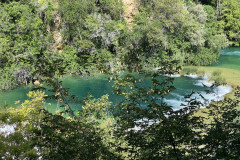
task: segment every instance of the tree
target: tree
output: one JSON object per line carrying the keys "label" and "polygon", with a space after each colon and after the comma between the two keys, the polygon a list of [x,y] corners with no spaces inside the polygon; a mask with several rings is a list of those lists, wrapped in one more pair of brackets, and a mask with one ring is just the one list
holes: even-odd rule
{"label": "tree", "polygon": [[[219,28],[224,30],[224,32],[227,36],[230,41],[231,44],[235,46],[239,46],[240,32],[239,34],[240,25],[239,21],[240,17],[240,9],[239,11],[240,2],[237,0],[231,0],[229,1],[223,1],[223,5],[222,3],[223,8],[222,10],[221,19],[219,23]],[[221,26],[222,25],[224,26]]]}
{"label": "tree", "polygon": [[[11,108],[7,109],[0,113],[1,121],[1,125],[9,126],[13,128],[13,132],[9,132],[1,134],[0,139],[1,139],[0,144],[1,147],[0,156],[5,159],[12,159],[10,158],[22,159],[26,158],[35,159],[42,157],[44,159],[119,159],[120,155],[115,154],[114,148],[110,149],[111,143],[108,137],[109,133],[104,131],[107,127],[111,132],[111,123],[108,118],[111,118],[106,115],[108,112],[106,107],[110,107],[107,96],[103,96],[102,98],[90,100],[90,97],[85,99],[82,108],[77,116],[65,117],[71,112],[70,107],[65,111],[61,111],[56,114],[53,114],[44,109],[44,98],[46,95],[41,91],[32,92],[32,90],[28,95],[32,100],[27,100],[17,109]],[[66,108],[67,103],[63,106]],[[102,125],[107,122],[107,125]]]}
{"label": "tree", "polygon": [[40,91],[35,92],[29,92],[28,95],[33,100],[27,100],[22,104],[20,108],[16,109],[12,108],[2,109],[0,114],[1,116],[0,122],[1,126],[4,126],[8,128],[12,128],[5,133],[1,133],[0,138],[1,139],[0,144],[1,149],[0,154],[1,158],[6,159],[13,159],[13,158],[17,159],[32,158],[34,159],[38,157],[37,151],[38,152],[37,148],[34,148],[34,142],[32,141],[34,137],[33,130],[37,129],[41,123],[41,119],[43,115],[40,109],[42,109],[45,102],[44,101],[45,93]]}
{"label": "tree", "polygon": [[[2,64],[0,68],[1,72],[10,71],[5,73],[9,75],[7,79],[5,77],[1,77],[2,89],[8,89],[19,84],[28,84],[32,79],[36,78],[34,72],[34,66],[26,62],[33,60],[37,54],[42,54],[48,50],[50,46],[51,38],[49,38],[49,34],[44,30],[46,26],[44,25],[42,20],[37,14],[36,8],[34,8],[32,3],[25,3],[21,2],[13,2],[5,3],[0,5],[1,10],[0,21],[1,25],[0,26],[1,29],[0,34],[1,43],[0,48],[0,57]],[[10,82],[6,87],[6,82]]]}
{"label": "tree", "polygon": [[[140,12],[136,17],[132,30],[128,30],[121,16],[122,7],[120,2],[108,0],[96,1],[59,0],[59,8],[55,8],[61,16],[61,27],[64,39],[62,52],[52,49],[53,42],[48,32],[53,20],[46,20],[44,14],[49,15],[52,10],[51,3],[46,3],[49,9],[36,7],[37,2],[28,4],[24,1],[1,3],[0,9],[0,51],[1,83],[4,88],[10,88],[9,84],[16,82],[23,83],[34,77],[41,76],[52,94],[47,96],[42,90],[47,90],[37,81],[35,82],[36,88],[28,94],[31,100],[26,100],[18,109],[6,108],[0,113],[0,124],[10,126],[14,131],[0,134],[0,157],[7,159],[36,159],[41,157],[45,159],[212,159],[239,159],[239,112],[236,108],[239,102],[239,89],[236,93],[236,99],[228,99],[210,104],[205,113],[210,119],[196,115],[204,105],[191,95],[195,92],[185,96],[186,105],[182,105],[182,109],[176,110],[164,102],[164,97],[174,89],[172,77],[162,76],[166,74],[172,75],[180,71],[179,62],[198,65],[211,63],[218,58],[218,50],[227,45],[224,33],[237,35],[235,28],[228,30],[229,24],[236,21],[237,12],[228,9],[234,7],[236,1],[224,2],[226,7],[222,14],[225,21],[220,21],[219,30],[211,26],[218,20],[212,7],[196,4],[190,1],[165,0],[161,1],[151,0],[141,0]],[[115,93],[120,95],[121,102],[115,105],[110,104],[107,94],[97,100],[90,96],[80,100],[74,95],[69,94],[68,89],[62,87],[59,77],[67,73],[96,72],[96,67],[107,72],[107,66],[128,71],[124,76],[112,75],[116,78],[115,85]],[[45,98],[51,98],[61,103],[61,110],[54,114],[44,109]],[[81,103],[82,108],[78,111],[73,110],[71,103]],[[156,71],[152,71],[156,67],[160,68]]]}
{"label": "tree", "polygon": [[[169,62],[164,64],[159,73],[150,74],[146,77],[136,74],[129,74],[117,80],[115,85],[117,93],[126,97],[117,106],[118,110],[114,111],[117,122],[117,130],[115,131],[118,136],[122,136],[128,144],[126,148],[119,148],[122,150],[128,150],[130,157],[134,159],[190,159],[194,157],[194,153],[198,149],[194,145],[194,141],[199,138],[198,136],[202,123],[201,119],[193,116],[194,112],[202,105],[193,99],[189,100],[187,105],[182,109],[175,111],[164,102],[164,97],[175,88],[171,85],[173,78],[159,77],[162,73],[174,74],[174,63]],[[147,77],[150,79],[142,81]]]}
{"label": "tree", "polygon": [[240,154],[239,149],[238,149],[240,145],[239,114],[240,113],[238,108],[239,104],[239,87],[237,87],[235,93],[235,98],[231,99],[227,98],[222,101],[210,104],[209,109],[210,110],[209,115],[208,121],[210,121],[205,129],[206,131],[204,137],[202,141],[203,146],[202,150],[204,155],[203,157],[208,157],[208,155],[210,155],[215,159],[238,159]]}

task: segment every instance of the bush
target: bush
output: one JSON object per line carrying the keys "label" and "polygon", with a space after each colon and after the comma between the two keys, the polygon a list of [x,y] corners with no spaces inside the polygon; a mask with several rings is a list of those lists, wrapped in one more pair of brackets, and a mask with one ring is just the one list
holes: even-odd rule
{"label": "bush", "polygon": [[226,84],[226,79],[224,77],[218,76],[214,78],[215,83],[220,84],[218,85]]}
{"label": "bush", "polygon": [[219,70],[215,71],[211,74],[214,76],[220,76],[221,75],[221,71]]}

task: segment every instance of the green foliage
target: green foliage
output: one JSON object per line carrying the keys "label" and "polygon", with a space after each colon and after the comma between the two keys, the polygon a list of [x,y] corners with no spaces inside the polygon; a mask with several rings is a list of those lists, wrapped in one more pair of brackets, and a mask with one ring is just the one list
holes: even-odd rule
{"label": "green foliage", "polygon": [[[0,69],[3,75],[9,75],[1,77],[1,89],[9,89],[22,84],[29,84],[32,80],[42,78],[48,74],[56,71],[57,64],[64,65],[61,72],[85,75],[96,72],[101,71],[109,72],[109,69],[114,67],[113,65],[109,66],[109,64],[113,64],[113,55],[118,59],[117,53],[120,48],[124,37],[119,35],[127,30],[125,23],[122,19],[122,3],[115,1],[73,1],[69,2],[64,0],[54,1],[39,1],[30,1],[32,2],[22,1],[5,3],[1,3],[0,8],[1,12],[0,19],[0,28],[2,28],[0,32]],[[48,59],[46,64],[42,59]]]}
{"label": "green foliage", "polygon": [[220,76],[218,76],[214,77],[215,84],[216,83],[221,85],[222,84],[226,84],[226,79]]}
{"label": "green foliage", "polygon": [[213,157],[216,159],[236,158],[240,154],[238,149],[239,141],[239,112],[236,108],[239,103],[239,89],[236,89],[236,99],[226,99],[222,101],[213,103],[208,106],[207,118],[211,120],[206,123],[204,118],[194,115],[203,104],[190,96],[193,94],[185,97],[188,104],[181,109],[176,110],[164,103],[164,97],[175,88],[171,85],[173,78],[159,77],[159,74],[173,73],[172,63],[170,62],[165,64],[165,68],[154,73],[145,75],[152,84],[145,87],[142,75],[130,74],[117,78],[115,84],[116,92],[124,97],[120,103],[113,110],[106,94],[97,100],[89,96],[82,101],[82,108],[76,116],[65,117],[71,113],[71,107],[68,103],[72,101],[65,89],[57,88],[58,98],[63,104],[65,110],[55,114],[50,113],[44,109],[44,98],[47,96],[41,91],[29,92],[28,96],[32,100],[27,100],[17,109],[11,108],[3,109],[0,115],[0,121],[1,125],[9,125],[14,128],[14,132],[1,133],[0,140],[0,156],[10,160],[13,155],[20,159],[29,158],[36,159],[40,157],[44,159],[153,159],[190,159],[209,159]]}
{"label": "green foliage", "polygon": [[29,64],[28,61],[37,61],[35,56],[44,52],[49,49],[49,44],[51,40],[48,34],[45,29],[44,21],[38,16],[36,7],[35,9],[32,3],[14,2],[10,2],[8,3],[0,5],[1,14],[0,15],[0,25],[1,29],[0,34],[1,43],[0,47],[1,71],[3,75],[8,73],[8,76],[2,77],[0,83],[4,84],[2,85],[1,89],[8,89],[19,84],[27,84],[34,78],[36,78],[34,72],[34,64]]}
{"label": "green foliage", "polygon": [[195,68],[184,67],[182,71],[181,69],[181,73],[182,75],[189,74],[197,74],[198,70],[199,69]]}
{"label": "green foliage", "polygon": [[240,2],[237,0],[230,0],[228,1],[223,1],[222,6],[223,10],[222,8],[221,20],[220,20],[218,25],[220,32],[223,31],[227,36],[230,41],[231,45],[238,46],[239,46],[240,38],[240,32],[239,34],[240,26],[239,20],[240,18]]}
{"label": "green foliage", "polygon": [[[228,99],[209,104],[207,115],[210,121],[206,124],[203,118],[195,115],[205,104],[192,97],[193,93],[185,97],[187,104],[177,111],[164,102],[164,98],[174,89],[173,78],[161,76],[165,74],[171,75],[180,72],[179,64],[207,65],[216,61],[219,55],[219,50],[228,45],[228,41],[237,46],[239,42],[239,2],[235,0],[224,1],[221,15],[215,13],[220,11],[219,8],[215,9],[213,4],[220,2],[214,0],[210,2],[202,1],[212,6],[204,6],[191,1],[175,0],[139,0],[139,12],[134,18],[134,23],[131,30],[123,19],[123,7],[121,1],[109,0],[87,0],[25,1],[19,1],[0,1],[0,84],[2,89],[9,89],[16,85],[27,84],[36,79],[43,79],[54,94],[48,97],[56,100],[61,103],[62,110],[55,114],[50,113],[44,109],[46,95],[37,89],[44,89],[40,83],[34,91],[28,94],[30,100],[26,100],[19,108],[5,108],[0,113],[0,127],[7,125],[14,128],[14,132],[0,133],[0,158],[7,159],[36,159],[40,158],[47,159],[235,159],[239,158],[239,112],[236,108],[239,103],[239,87],[236,93],[236,99]],[[75,112],[71,107],[71,103],[81,103],[76,97],[68,93],[68,89],[62,87],[59,77],[67,73],[83,75],[100,71],[110,72],[118,72],[125,69],[130,72],[121,77],[115,76],[115,93],[120,95],[121,102],[113,107],[106,94],[97,100],[90,96],[81,101],[82,109]],[[184,68],[181,73],[186,74],[190,73],[205,74],[193,68]],[[225,82],[218,72],[214,72],[216,84],[221,84]],[[62,38],[58,45],[55,39],[56,31]],[[152,72],[152,69],[158,67],[158,71]],[[146,85],[144,79],[150,83]]]}
{"label": "green foliage", "polygon": [[212,74],[211,80],[214,80],[216,84],[221,85],[227,84],[226,83],[226,79],[221,76],[221,71],[217,70],[218,71],[214,71]]}
{"label": "green foliage", "polygon": [[81,30],[84,24],[84,21],[88,14],[93,12],[93,11],[95,8],[92,2],[94,1],[85,1],[83,0],[79,1],[75,0],[70,3],[66,0],[59,0],[59,12],[61,16],[61,20],[64,30],[63,28],[64,34],[64,40],[65,38],[68,42],[72,42],[73,41],[75,36],[77,37],[75,38],[81,39]]}
{"label": "green foliage", "polygon": [[135,52],[141,53],[147,57],[153,57],[158,54],[160,50],[166,52],[170,59],[180,60],[181,64],[200,65],[208,65],[216,61],[219,55],[219,50],[227,46],[228,45],[226,36],[217,32],[217,29],[213,27],[217,22],[214,9],[209,6],[203,6],[200,4],[196,4],[190,1],[186,2],[182,1],[146,1],[140,0],[140,13],[135,16],[135,23],[137,24],[134,29],[134,37],[137,42],[134,42],[136,47]]}
{"label": "green foliage", "polygon": [[[238,10],[233,7],[239,5],[234,1],[228,2],[224,0],[221,19],[215,15],[216,12],[213,6],[204,5],[190,1],[165,0],[161,1],[151,1],[139,0],[139,12],[134,17],[132,29],[129,29],[123,17],[124,8],[121,1],[109,0],[88,1],[82,0],[74,0],[70,2],[66,0],[51,1],[47,0],[40,0],[38,1],[17,1],[2,2],[0,6],[1,10],[0,23],[0,65],[2,74],[7,76],[1,77],[2,89],[8,89],[21,84],[29,84],[32,80],[41,78],[37,70],[41,67],[41,73],[48,74],[57,70],[57,65],[63,65],[61,72],[85,76],[97,72],[118,72],[132,66],[143,65],[145,70],[150,70],[159,66],[159,61],[169,59],[177,60],[183,65],[208,65],[215,62],[219,56],[219,50],[227,46],[229,38],[231,43],[237,45],[235,40],[238,35],[237,25],[232,25],[238,20]],[[42,59],[48,59],[47,64],[42,65]],[[217,2],[213,1],[210,3],[214,4]]]}
{"label": "green foliage", "polygon": [[226,99],[217,103],[211,104],[209,107],[211,111],[208,116],[213,117],[213,118],[210,123],[206,129],[206,134],[202,142],[203,142],[205,147],[202,150],[205,156],[205,158],[208,153],[212,154],[215,159],[238,159],[240,154],[238,149],[240,140],[239,137],[240,132],[239,131],[239,111],[237,108],[239,104],[239,86],[236,90],[235,94],[235,98],[231,99]]}
{"label": "green foliage", "polygon": [[184,67],[180,72],[181,75],[186,75],[187,73],[187,75],[191,74],[195,74],[201,77],[205,76],[205,72],[201,70],[199,70],[196,68],[188,67]]}
{"label": "green foliage", "polygon": [[[29,92],[28,96],[32,100],[26,100],[18,109],[11,108],[7,109],[0,113],[1,121],[1,125],[8,125],[14,127],[14,132],[7,131],[6,133],[1,133],[0,140],[1,138],[0,144],[1,148],[0,152],[0,156],[8,159],[14,156],[19,159],[29,158],[33,158],[35,159],[41,157],[45,159],[116,159],[118,156],[113,153],[114,149],[107,148],[107,146],[111,145],[107,138],[109,139],[108,132],[104,133],[104,129],[111,131],[112,121],[107,117],[108,113],[107,110],[111,103],[108,100],[108,96],[104,96],[100,99],[95,99],[85,98],[83,108],[79,113],[79,117],[82,121],[77,121],[70,117],[66,118],[63,113],[53,115],[44,109],[43,110],[45,102],[43,98],[46,97],[44,93],[45,92],[37,91],[35,92]],[[107,122],[107,126],[103,124]]]}
{"label": "green foliage", "polygon": [[[73,73],[78,73],[76,69],[70,70],[78,66],[77,68],[81,68],[79,73],[89,72],[104,71],[108,72],[109,66],[105,64],[112,64],[113,62],[112,56],[115,56],[115,60],[118,56],[117,52],[119,48],[122,49],[121,45],[122,37],[119,35],[128,29],[126,27],[124,21],[120,21],[122,18],[122,6],[121,2],[111,0],[105,1],[75,1],[69,4],[68,1],[62,0],[58,3],[62,4],[59,9],[59,12],[61,16],[61,25],[63,36],[67,45],[67,51],[64,55],[72,57],[67,71],[73,71]],[[70,51],[71,55],[67,55]],[[109,67],[114,68],[114,65]],[[83,67],[81,66],[86,65]]]}
{"label": "green foliage", "polygon": [[113,20],[116,20],[123,19],[123,14],[124,10],[123,9],[123,5],[121,1],[119,2],[120,1],[108,0],[97,0],[96,3],[97,7],[99,7],[99,9],[98,9],[101,13],[105,14],[110,15]]}
{"label": "green foliage", "polygon": [[16,109],[12,108],[5,109],[0,113],[1,115],[0,123],[1,125],[5,125],[7,127],[13,128],[13,131],[6,130],[6,133],[1,133],[0,138],[0,145],[1,149],[0,152],[0,156],[4,159],[12,159],[13,156],[18,159],[30,158],[34,158],[38,157],[36,148],[33,147],[33,143],[32,138],[35,135],[31,132],[38,128],[40,123],[42,114],[40,110],[41,109],[43,108],[45,95],[44,92],[38,91],[36,92],[29,92],[28,96],[33,100],[27,100],[22,104],[20,108]]}
{"label": "green foliage", "polygon": [[[239,118],[239,112],[236,108],[239,103],[238,96],[232,100],[228,99],[208,105],[209,111],[205,112],[207,118],[195,115],[199,108],[204,105],[193,97],[191,99],[192,94],[185,96],[187,104],[181,109],[176,110],[164,103],[164,97],[173,89],[171,85],[173,79],[165,77],[158,78],[159,74],[148,74],[149,81],[152,81],[151,85],[144,84],[143,78],[139,75],[130,74],[120,78],[116,82],[116,93],[125,96],[124,100],[119,104],[117,106],[118,111],[114,114],[117,121],[118,127],[116,134],[121,137],[124,137],[128,144],[128,146],[122,147],[121,145],[120,150],[128,150],[131,154],[129,156],[135,159],[170,159],[194,159],[210,159],[213,157],[217,159],[221,159],[234,158],[240,156],[237,147],[239,144],[239,121],[235,121]],[[165,70],[169,67],[165,67],[160,74],[166,74]],[[206,118],[210,120],[209,123],[205,123]],[[228,125],[225,128],[224,124]]]}

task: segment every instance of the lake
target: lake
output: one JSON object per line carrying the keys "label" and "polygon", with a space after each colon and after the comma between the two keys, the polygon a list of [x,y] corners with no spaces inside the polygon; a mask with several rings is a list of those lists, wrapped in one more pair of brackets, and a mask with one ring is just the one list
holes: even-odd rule
{"label": "lake", "polygon": [[[194,75],[190,75],[186,76],[174,76],[174,85],[176,89],[167,96],[164,100],[167,104],[171,105],[174,109],[178,109],[182,107],[181,104],[184,103],[184,97],[186,94],[190,94],[193,90],[201,94],[210,101],[213,100],[221,100],[225,94],[231,92],[231,87],[225,86],[220,86],[213,89],[214,93],[208,94],[205,92],[211,84],[207,81],[207,77],[203,77],[201,78]],[[89,92],[96,98],[100,98],[102,95],[107,94],[109,95],[109,100],[114,104],[120,101],[120,96],[112,94],[113,88],[113,81],[108,81],[108,76],[104,75],[98,75],[100,76],[88,77],[78,77],[66,76],[62,79],[63,83],[63,87],[69,88],[70,93],[78,96],[80,99],[86,97]],[[214,64],[208,67],[229,68],[237,70],[240,70],[240,47],[230,47],[222,50],[220,53],[221,54],[218,63]],[[15,101],[20,100],[21,103],[28,98],[26,95],[31,89],[30,87],[19,87],[13,90],[4,92],[0,94],[0,105],[7,104],[10,106],[16,107]],[[57,102],[53,101],[47,100],[47,103],[51,103],[51,105],[46,105],[46,107],[50,112],[54,112],[59,109]],[[77,104],[72,104],[74,109],[79,109],[81,105]],[[201,101],[203,101],[198,94],[193,95]]]}

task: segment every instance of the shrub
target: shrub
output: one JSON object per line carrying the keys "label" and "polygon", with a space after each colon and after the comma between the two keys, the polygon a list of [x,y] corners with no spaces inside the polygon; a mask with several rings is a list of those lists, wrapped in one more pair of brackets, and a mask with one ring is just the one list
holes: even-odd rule
{"label": "shrub", "polygon": [[217,84],[221,85],[226,83],[226,79],[224,77],[218,76],[214,78],[214,80]]}
{"label": "shrub", "polygon": [[215,71],[211,74],[214,76],[220,76],[221,75],[221,71],[219,70]]}

